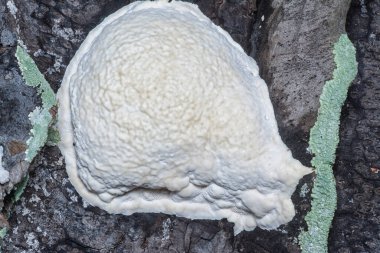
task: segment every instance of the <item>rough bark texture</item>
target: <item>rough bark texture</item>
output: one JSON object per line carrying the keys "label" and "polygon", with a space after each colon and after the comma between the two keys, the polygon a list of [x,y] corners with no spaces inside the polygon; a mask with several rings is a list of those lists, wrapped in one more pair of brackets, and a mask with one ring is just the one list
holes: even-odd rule
{"label": "rough bark texture", "polygon": [[332,78],[332,71],[335,67],[332,52],[332,46],[345,30],[345,20],[350,0],[330,1],[297,0],[295,1],[262,1],[259,11],[259,19],[254,26],[257,32],[253,34],[253,42],[258,45],[257,50],[253,50],[252,55],[259,63],[261,75],[267,82],[280,131],[285,143],[294,151],[296,157],[306,163],[310,161],[311,157],[307,156],[305,152],[307,146],[309,130],[314,124],[319,106],[319,98],[324,82]]}
{"label": "rough bark texture", "polygon": [[[31,177],[23,197],[12,209],[9,234],[4,239],[3,252],[259,252],[301,252],[295,239],[304,223],[303,218],[309,207],[311,176],[304,178],[293,197],[298,212],[294,220],[276,231],[266,231],[259,229],[233,236],[232,224],[224,220],[216,221],[191,220],[160,214],[112,215],[83,203],[68,180],[63,159],[56,147],[46,147],[30,166]],[[262,77],[267,81],[279,124],[281,135],[296,157],[306,164],[311,160],[306,152],[308,132],[315,119],[321,87],[331,76],[334,66],[332,52],[332,45],[343,31],[349,0],[304,1],[254,0],[193,0],[205,14],[228,31],[237,42],[259,62]],[[64,1],[42,0],[0,0],[0,30],[2,37],[0,48],[0,144],[7,147],[5,157],[6,165],[12,172],[11,162],[22,161],[22,152],[11,155],[12,149],[7,146],[14,139],[24,147],[30,126],[26,116],[38,102],[36,94],[23,84],[13,56],[17,37],[22,39],[54,90],[58,89],[66,66],[89,31],[106,16],[130,2],[114,0],[72,0]],[[377,168],[379,143],[374,140],[379,137],[377,122],[379,102],[369,98],[375,90],[379,96],[378,84],[372,76],[376,76],[376,62],[367,60],[376,58],[379,21],[370,12],[376,13],[376,0],[367,5],[367,17],[356,14],[362,28],[349,24],[351,38],[357,41],[356,45],[362,47],[361,78],[366,75],[368,84],[364,87],[356,84],[350,94],[350,101],[342,128],[342,137],[346,142],[342,142],[337,172],[338,184],[341,211],[335,221],[330,243],[332,253],[339,249],[343,252],[376,252],[371,249],[378,249],[378,225],[379,207],[374,204],[379,195],[378,174],[365,174],[368,163]],[[363,201],[360,219],[356,215],[359,202],[350,202],[357,192],[371,192]],[[369,241],[376,246],[350,251],[350,247]],[[349,174],[344,171],[343,162],[360,165]],[[7,4],[14,3],[18,10],[14,19]],[[368,225],[366,234],[350,232]],[[350,15],[362,6],[354,2]],[[27,170],[18,168],[20,180]],[[363,182],[370,182],[374,188],[365,188]],[[361,153],[354,157],[351,153],[360,148]],[[378,32],[373,38],[369,34],[369,30]],[[6,80],[7,72],[12,73],[12,78]],[[361,118],[367,123],[358,123]],[[370,211],[363,208],[370,205]],[[377,175],[377,182],[372,178]],[[367,156],[372,155],[371,161]]]}
{"label": "rough bark texture", "polygon": [[376,0],[368,1],[361,1],[357,0],[352,2],[350,11],[348,15],[347,30],[349,36],[357,49],[357,58],[359,66],[359,74],[351,87],[341,120],[340,143],[337,154],[335,173],[337,183],[338,201],[338,206],[330,235],[330,252],[380,252],[380,40],[380,1]]}
{"label": "rough bark texture", "polygon": [[[19,72],[16,61],[14,56],[17,39],[14,28],[14,19],[6,8],[6,1],[0,0],[0,144],[3,148],[3,157],[0,157],[3,167],[7,169],[10,173],[9,182],[0,185],[0,211],[4,206],[4,199],[6,195],[10,193],[14,186],[22,180],[28,171],[29,163],[24,161],[25,156],[26,144],[31,126],[27,115],[35,108],[38,102],[38,98],[34,89],[25,85]],[[3,218],[0,213],[0,225]]]}

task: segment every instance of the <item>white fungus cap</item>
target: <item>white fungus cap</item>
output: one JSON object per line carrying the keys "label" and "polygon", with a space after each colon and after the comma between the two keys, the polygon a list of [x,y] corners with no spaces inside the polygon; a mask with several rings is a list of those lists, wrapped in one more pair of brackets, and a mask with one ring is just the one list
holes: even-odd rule
{"label": "white fungus cap", "polygon": [[293,204],[290,198],[300,178],[312,171],[291,157],[291,153],[280,138],[266,83],[258,76],[258,66],[226,32],[214,24],[202,14],[196,5],[182,2],[148,1],[133,3],[112,14],[91,31],[68,66],[58,96],[59,103],[58,124],[61,136],[60,148],[65,158],[67,170],[70,180],[78,192],[86,201],[111,213],[160,212],[195,219],[226,219],[235,224],[235,235],[243,230],[252,230],[257,226],[266,229],[272,229],[291,220],[295,213]]}

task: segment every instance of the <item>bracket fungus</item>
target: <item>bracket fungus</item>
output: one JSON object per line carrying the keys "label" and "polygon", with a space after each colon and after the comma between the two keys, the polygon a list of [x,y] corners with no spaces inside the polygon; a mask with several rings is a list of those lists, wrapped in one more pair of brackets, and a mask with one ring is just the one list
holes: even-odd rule
{"label": "bracket fungus", "polygon": [[86,201],[111,213],[160,212],[195,219],[226,219],[235,224],[235,235],[243,230],[252,230],[257,226],[266,229],[272,229],[291,220],[295,213],[293,204],[290,198],[300,178],[312,171],[294,159],[280,137],[266,83],[258,76],[258,66],[228,34],[202,14],[196,5],[177,1],[139,1],[126,6],[108,17],[91,31],[68,66],[58,96],[58,126],[61,136],[60,148],[65,158],[67,170],[70,180],[78,192]]}

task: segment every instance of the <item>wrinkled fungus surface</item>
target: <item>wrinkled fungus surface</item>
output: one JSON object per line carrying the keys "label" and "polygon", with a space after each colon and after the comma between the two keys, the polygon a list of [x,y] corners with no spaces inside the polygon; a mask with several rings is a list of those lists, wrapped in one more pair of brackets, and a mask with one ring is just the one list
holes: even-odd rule
{"label": "wrinkled fungus surface", "polygon": [[235,233],[245,230],[252,230],[257,226],[266,229],[272,229],[291,220],[295,213],[293,204],[290,198],[300,178],[311,171],[295,159],[280,138],[266,84],[259,76],[257,65],[227,33],[215,25],[192,4],[174,1],[170,3],[146,1],[130,4],[108,17],[90,33],[68,66],[58,97],[59,103],[58,122],[61,138],[60,147],[64,155],[70,180],[81,196],[90,203],[111,213],[160,212],[196,219],[227,219],[235,224]]}

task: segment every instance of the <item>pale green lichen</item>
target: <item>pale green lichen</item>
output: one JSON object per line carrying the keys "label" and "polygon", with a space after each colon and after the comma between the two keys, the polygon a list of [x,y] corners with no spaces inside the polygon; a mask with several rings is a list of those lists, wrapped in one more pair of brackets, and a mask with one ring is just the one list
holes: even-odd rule
{"label": "pale green lichen", "polygon": [[49,111],[56,105],[55,95],[49,84],[41,73],[32,59],[24,48],[17,46],[16,55],[20,69],[27,85],[35,87],[42,100],[42,107],[36,107],[34,111],[29,114],[29,118],[32,124],[31,135],[27,142],[28,147],[26,151],[26,161],[31,162],[38,152],[45,144],[48,138],[48,133],[53,117]]}
{"label": "pale green lichen", "polygon": [[[29,179],[29,177],[30,176],[26,175],[21,182],[18,183],[13,189],[11,193],[11,202],[12,204],[19,200],[21,197],[21,196],[25,189]],[[0,229],[0,253],[2,252],[2,248],[3,240],[7,233],[8,232],[7,227],[5,227]],[[8,211],[2,213],[4,215],[6,219],[9,219],[11,215],[12,214]]]}
{"label": "pale green lichen", "polygon": [[4,239],[7,234],[8,230],[7,227],[4,227],[0,229],[0,253],[2,252],[2,248]]}
{"label": "pale green lichen", "polygon": [[5,227],[3,228],[1,228],[0,231],[0,241],[1,239],[0,244],[0,253],[2,252],[2,241],[6,235],[8,231],[9,230]]}
{"label": "pale green lichen", "polygon": [[0,239],[3,239],[5,236],[7,232],[7,228],[5,227],[1,229],[0,230]]}
{"label": "pale green lichen", "polygon": [[49,127],[47,140],[46,144],[49,145],[56,145],[60,140],[60,135],[58,130],[54,127]]}
{"label": "pale green lichen", "polygon": [[18,201],[21,197],[21,196],[25,189],[29,179],[29,175],[26,175],[23,180],[14,187],[12,197],[12,202],[14,203]]}
{"label": "pale green lichen", "polygon": [[339,129],[341,109],[346,99],[349,86],[354,79],[357,73],[356,53],[355,48],[349,39],[347,35],[341,35],[338,41],[334,46],[334,60],[336,64],[336,68],[333,73],[333,79],[326,82],[320,98],[320,106],[316,123],[311,130],[309,144],[314,157],[312,160],[312,164],[315,169],[316,175],[312,192],[312,209],[305,217],[308,227],[308,231],[304,231],[300,234],[299,239],[302,252],[307,253],[319,253],[328,252],[327,244],[329,231],[336,207],[337,201],[335,179],[333,174],[332,167],[335,162],[335,154],[339,139]]}
{"label": "pale green lichen", "polygon": [[[52,144],[58,143],[60,139],[58,131],[53,126],[55,120],[51,112],[56,105],[56,100],[55,95],[49,84],[44,77],[32,59],[24,48],[20,46],[17,46],[16,57],[23,77],[27,85],[36,88],[38,95],[41,97],[42,105],[35,108],[29,115],[32,126],[31,133],[31,137],[27,140],[26,161],[31,162],[43,146],[48,142]],[[12,204],[19,200],[27,185],[29,177],[27,174],[22,181],[15,186],[12,192],[11,198]],[[7,228],[2,228],[0,231],[0,241],[6,236]],[[9,218],[10,212],[5,215]],[[0,253],[1,251],[1,241],[0,242]]]}

